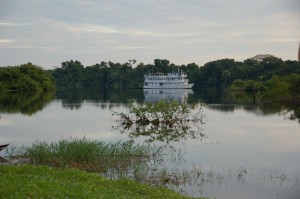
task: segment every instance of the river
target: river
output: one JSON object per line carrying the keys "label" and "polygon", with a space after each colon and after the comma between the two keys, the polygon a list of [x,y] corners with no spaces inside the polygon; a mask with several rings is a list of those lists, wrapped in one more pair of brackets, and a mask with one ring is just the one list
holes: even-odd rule
{"label": "river", "polygon": [[295,199],[300,197],[300,130],[299,105],[286,105],[260,101],[258,95],[254,98],[252,94],[234,93],[216,89],[207,89],[199,91],[173,90],[174,91],[112,90],[90,89],[86,90],[66,90],[51,94],[38,94],[0,93],[0,144],[10,143],[15,146],[29,145],[36,141],[45,141],[50,142],[72,137],[95,139],[110,142],[132,140],[137,143],[149,142],[149,137],[141,135],[132,136],[129,132],[120,133],[121,129],[116,127],[118,118],[112,112],[127,112],[127,99],[133,99],[136,105],[141,106],[145,101],[154,102],[161,98],[172,99],[182,102],[201,104],[202,108],[203,123],[197,126],[198,136],[187,135],[178,139],[151,140],[150,144],[168,147],[175,155],[163,164],[170,178],[163,185],[189,196],[202,196],[219,199],[224,198],[262,198],[266,199],[271,198]]}

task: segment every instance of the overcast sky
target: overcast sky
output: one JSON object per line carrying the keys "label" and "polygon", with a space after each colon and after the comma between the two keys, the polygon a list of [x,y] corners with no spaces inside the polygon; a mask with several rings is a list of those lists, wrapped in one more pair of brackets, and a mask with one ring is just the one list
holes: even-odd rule
{"label": "overcast sky", "polygon": [[300,37],[300,0],[294,0],[143,0],[9,0],[0,0],[0,66],[15,65],[30,62],[45,68],[52,68],[52,66],[61,66],[61,62],[71,60],[79,60],[85,66],[107,61],[124,63],[131,59],[136,59],[138,63],[153,63],[154,59],[166,59],[175,64],[186,64],[194,62],[200,66],[210,61],[226,58],[231,58],[241,61],[259,54],[271,54],[286,60],[296,60]]}

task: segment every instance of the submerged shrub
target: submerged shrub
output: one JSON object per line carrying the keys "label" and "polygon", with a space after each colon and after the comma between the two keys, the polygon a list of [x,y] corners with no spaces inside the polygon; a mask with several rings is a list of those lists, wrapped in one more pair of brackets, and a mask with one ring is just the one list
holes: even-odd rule
{"label": "submerged shrub", "polygon": [[165,141],[169,144],[169,141],[177,141],[181,139],[185,139],[188,137],[194,138],[203,136],[202,129],[200,125],[204,124],[203,119],[204,115],[201,105],[190,105],[186,103],[180,103],[177,101],[170,101],[162,99],[155,103],[148,102],[143,106],[139,107],[134,105],[132,101],[129,101],[128,109],[128,113],[112,113],[119,117],[118,121],[117,119],[118,124],[114,128],[121,131],[121,133],[128,133],[130,137],[148,136],[147,142],[151,142],[155,140],[161,141]]}

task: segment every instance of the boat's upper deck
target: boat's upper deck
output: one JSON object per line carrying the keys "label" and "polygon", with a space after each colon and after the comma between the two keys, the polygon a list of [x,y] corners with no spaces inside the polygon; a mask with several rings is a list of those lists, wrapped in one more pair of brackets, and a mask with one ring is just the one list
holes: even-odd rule
{"label": "boat's upper deck", "polygon": [[168,78],[172,77],[170,78],[175,77],[173,78],[178,77],[188,78],[187,77],[187,75],[183,72],[170,72],[172,73],[167,73],[166,75],[162,73],[153,73],[145,74],[145,76],[143,77],[148,78],[166,78],[170,77]]}

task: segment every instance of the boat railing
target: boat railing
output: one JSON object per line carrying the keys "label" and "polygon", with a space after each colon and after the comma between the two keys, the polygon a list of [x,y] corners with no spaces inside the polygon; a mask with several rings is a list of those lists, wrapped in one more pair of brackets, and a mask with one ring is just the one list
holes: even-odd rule
{"label": "boat railing", "polygon": [[167,73],[167,75],[165,75],[162,73],[147,73],[143,76],[146,77],[164,77],[162,76],[171,77],[182,77],[186,78],[187,76],[188,75],[183,72],[176,72],[174,73]]}

